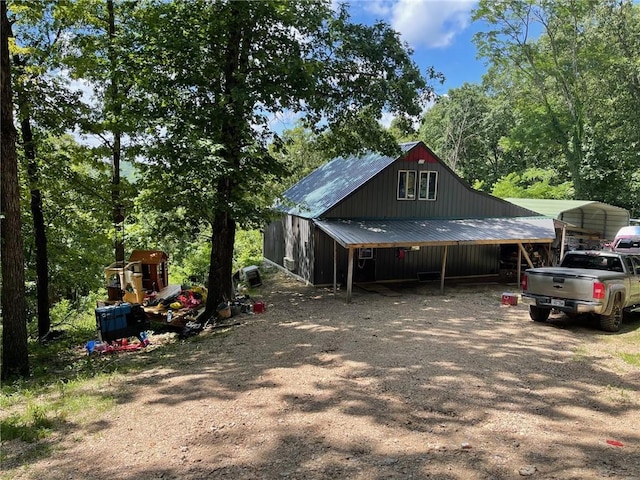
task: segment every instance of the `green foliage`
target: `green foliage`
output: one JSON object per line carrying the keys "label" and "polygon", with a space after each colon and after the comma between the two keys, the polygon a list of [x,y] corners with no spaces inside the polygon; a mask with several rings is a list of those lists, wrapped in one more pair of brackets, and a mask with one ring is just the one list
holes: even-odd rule
{"label": "green foliage", "polygon": [[[499,2],[481,0],[475,12],[475,19],[485,21],[490,27],[477,33],[475,40],[481,55],[490,62],[491,67],[484,79],[493,96],[511,104],[514,122],[500,141],[502,152],[521,154],[524,164],[554,169],[560,179],[558,183],[572,181],[576,198],[602,201],[629,208],[634,216],[639,204],[637,175],[640,165],[637,149],[640,139],[635,117],[640,105],[640,89],[637,59],[640,54],[640,5],[628,0],[557,2],[514,0]],[[508,169],[501,172],[503,176],[521,169]]]}
{"label": "green foliage", "polygon": [[[267,148],[272,135],[270,117],[289,110],[300,115],[302,125],[312,131],[323,151],[330,155],[367,149],[397,150],[396,141],[379,123],[384,109],[399,115],[417,115],[431,91],[396,33],[383,22],[369,27],[352,23],[345,9],[333,10],[329,1],[245,2],[155,2],[141,3],[123,29],[122,41],[128,38],[137,54],[128,60],[137,62],[132,70],[136,81],[129,95],[138,105],[146,135],[141,137],[146,163],[142,166],[145,189],[145,205],[162,213],[165,228],[191,233],[192,238],[211,228],[212,260],[209,270],[212,282],[230,275],[234,228],[251,229],[260,227],[268,220],[279,188],[272,188],[288,175],[289,165]],[[212,299],[228,295],[229,284],[215,285]],[[136,32],[145,32],[143,43]]]}
{"label": "green foliage", "polygon": [[286,176],[277,180],[272,187],[279,194],[283,192],[290,187],[309,174],[318,167],[330,160],[331,156],[329,152],[323,150],[319,144],[318,137],[311,130],[306,128],[299,123],[296,127],[284,131],[280,136],[277,143],[270,144],[270,151],[274,158],[283,165],[287,172]]}
{"label": "green foliage", "polygon": [[[85,368],[85,360],[84,356],[79,357],[78,347],[84,345],[88,340],[97,338],[95,315],[95,308],[97,300],[105,297],[104,289],[81,298],[74,302],[64,299],[53,305],[51,309],[52,327],[51,336],[42,343],[37,340],[37,332],[31,332],[29,347],[33,377],[40,379],[45,379],[51,376],[58,378],[65,376],[71,379]],[[30,329],[35,328],[35,325],[29,324]]]}
{"label": "green foliage", "polygon": [[261,265],[263,261],[262,238],[262,233],[257,230],[245,231],[237,231],[234,252],[234,270],[253,265]]}
{"label": "green foliage", "polygon": [[[74,300],[104,286],[103,268],[113,261],[112,244],[113,235],[109,213],[109,191],[103,187],[109,180],[103,164],[92,156],[88,149],[79,145],[69,136],[48,136],[43,132],[39,136],[39,162],[40,166],[39,187],[43,194],[43,212],[47,229],[47,241],[50,284],[50,295],[53,300],[64,298]],[[23,221],[27,269],[26,273],[27,281],[35,283],[35,240],[32,232],[28,190],[24,190],[23,199],[24,211]]]}
{"label": "green foliage", "polygon": [[[183,250],[182,255],[174,257],[170,269],[170,283],[177,284],[204,284],[207,279],[210,260],[210,242],[193,243],[188,249]],[[254,265],[261,265],[263,261],[262,234],[260,230],[237,230],[233,256],[233,268],[234,272],[244,267]]]}
{"label": "green foliage", "polygon": [[553,184],[557,179],[557,173],[553,170],[547,170],[533,167],[525,170],[522,174],[510,173],[497,181],[492,190],[492,194],[501,198],[527,198],[550,199],[570,199],[573,195],[573,190],[571,182],[565,182],[558,184]]}
{"label": "green foliage", "polygon": [[189,247],[182,250],[181,255],[176,255],[172,261],[169,273],[170,277],[169,282],[175,284],[204,284],[207,279],[210,261],[210,255],[211,247],[210,242],[203,241],[189,245]]}
{"label": "green foliage", "polygon": [[419,133],[411,118],[405,117],[394,117],[389,128],[389,131],[395,140],[399,143],[418,141],[419,137]]}

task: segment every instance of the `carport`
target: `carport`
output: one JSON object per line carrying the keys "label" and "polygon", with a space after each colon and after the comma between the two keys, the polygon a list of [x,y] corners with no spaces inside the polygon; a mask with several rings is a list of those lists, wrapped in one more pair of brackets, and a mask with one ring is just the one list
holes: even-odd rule
{"label": "carport", "polygon": [[522,198],[506,198],[509,202],[537,213],[563,222],[560,226],[561,231],[560,258],[564,255],[565,243],[573,241],[576,245],[583,245],[591,240],[599,241],[612,241],[620,228],[630,224],[630,212],[623,208],[596,201],[532,199]]}
{"label": "carport", "polygon": [[354,252],[360,248],[403,248],[444,246],[440,275],[440,289],[443,293],[446,274],[448,247],[454,245],[515,244],[519,246],[518,278],[520,278],[520,260],[523,256],[529,267],[534,266],[523,244],[528,243],[544,243],[550,245],[556,237],[553,218],[537,217],[510,217],[504,218],[462,219],[452,220],[372,220],[314,219],[315,225],[334,240],[334,255],[333,288],[337,292],[337,249],[339,245],[348,250],[347,295],[347,304],[351,301],[353,281]]}

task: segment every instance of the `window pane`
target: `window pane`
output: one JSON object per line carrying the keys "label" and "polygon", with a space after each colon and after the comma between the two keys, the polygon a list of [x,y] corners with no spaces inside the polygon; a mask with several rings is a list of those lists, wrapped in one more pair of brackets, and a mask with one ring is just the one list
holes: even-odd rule
{"label": "window pane", "polygon": [[415,198],[416,178],[416,172],[414,171],[410,171],[408,172],[407,181],[407,199],[411,199]]}
{"label": "window pane", "polygon": [[398,192],[397,197],[398,199],[402,199],[406,198],[406,172],[402,171],[399,172],[398,183]]}
{"label": "window pane", "polygon": [[419,191],[419,199],[423,199],[421,200],[427,199],[428,173],[429,172],[420,172]]}
{"label": "window pane", "polygon": [[437,172],[429,172],[429,177],[428,198],[430,200],[434,200],[436,199],[437,189]]}

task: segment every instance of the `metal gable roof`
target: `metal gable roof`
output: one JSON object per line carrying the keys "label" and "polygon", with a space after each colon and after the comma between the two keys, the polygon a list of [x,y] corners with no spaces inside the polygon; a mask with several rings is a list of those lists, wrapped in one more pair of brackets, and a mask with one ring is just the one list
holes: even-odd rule
{"label": "metal gable roof", "polygon": [[[371,152],[361,156],[352,155],[347,157],[338,157],[321,166],[286,191],[283,195],[292,206],[284,206],[283,211],[287,213],[305,218],[316,218],[341,201],[394,162],[397,158]],[[399,145],[404,154],[421,142],[411,142]]]}
{"label": "metal gable roof", "polygon": [[314,220],[315,224],[344,247],[371,247],[384,248],[420,245],[427,246],[465,244],[486,244],[527,242],[540,243],[551,242],[556,238],[553,219],[542,217],[514,217],[512,218],[493,218],[446,220],[428,220],[424,219],[404,220],[370,220],[362,221],[338,219],[334,220]]}
{"label": "metal gable roof", "polygon": [[534,199],[522,198],[505,198],[506,201],[541,214],[555,218],[559,218],[562,213],[574,210],[588,207],[595,208],[605,211],[629,214],[625,209],[604,203],[595,201],[575,200]]}

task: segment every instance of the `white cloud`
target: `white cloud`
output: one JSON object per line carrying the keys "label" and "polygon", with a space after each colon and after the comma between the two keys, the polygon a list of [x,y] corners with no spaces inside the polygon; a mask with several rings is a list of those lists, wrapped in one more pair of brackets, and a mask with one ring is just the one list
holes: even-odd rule
{"label": "white cloud", "polygon": [[470,12],[477,5],[477,0],[376,0],[367,3],[365,8],[371,13],[389,22],[393,28],[401,34],[404,41],[408,42],[414,48],[421,46],[440,48],[448,46],[453,40],[456,34],[465,29],[470,23]]}
{"label": "white cloud", "polygon": [[365,10],[366,10],[378,18],[385,18],[389,17],[392,13],[395,0],[372,0],[374,1],[365,2]]}

